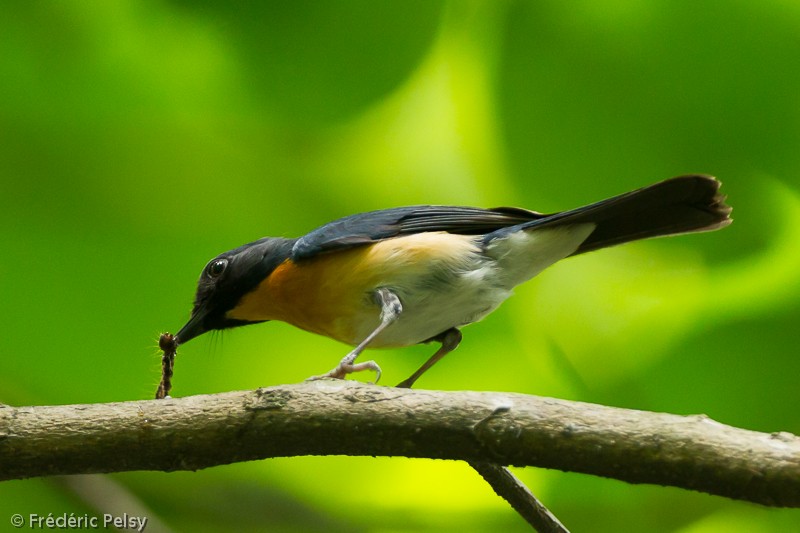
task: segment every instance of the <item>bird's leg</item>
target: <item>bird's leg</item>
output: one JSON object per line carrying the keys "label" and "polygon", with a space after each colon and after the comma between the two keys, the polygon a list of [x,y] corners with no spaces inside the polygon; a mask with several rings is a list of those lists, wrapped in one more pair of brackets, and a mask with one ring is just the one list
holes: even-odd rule
{"label": "bird's leg", "polygon": [[311,381],[326,378],[344,379],[350,373],[368,370],[372,370],[376,372],[375,384],[380,378],[381,372],[380,368],[375,361],[370,361],[354,364],[355,360],[360,354],[377,336],[398,319],[403,310],[402,305],[397,295],[387,288],[381,288],[376,291],[374,296],[377,302],[381,306],[380,323],[368,336],[349,353],[345,356],[335,368],[325,374],[310,377],[306,381]]}
{"label": "bird's leg", "polygon": [[432,339],[442,342],[440,348],[415,372],[408,378],[397,385],[397,387],[404,388],[411,388],[417,379],[425,372],[448,353],[454,350],[459,344],[462,338],[461,332],[457,328],[452,328]]}

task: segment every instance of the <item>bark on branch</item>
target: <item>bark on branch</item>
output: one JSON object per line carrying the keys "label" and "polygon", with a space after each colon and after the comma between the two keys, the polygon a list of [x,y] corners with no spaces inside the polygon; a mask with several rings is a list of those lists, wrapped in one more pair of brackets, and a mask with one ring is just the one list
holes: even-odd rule
{"label": "bark on branch", "polygon": [[52,475],[148,470],[195,470],[211,466],[272,457],[308,455],[354,455],[424,457],[521,466],[533,466],[593,474],[630,482],[670,485],[773,506],[800,506],[800,438],[785,432],[767,434],[729,427],[701,415],[685,416],[630,410],[519,394],[410,390],[326,380],[317,382],[175,399],[64,406],[0,407],[0,480]]}

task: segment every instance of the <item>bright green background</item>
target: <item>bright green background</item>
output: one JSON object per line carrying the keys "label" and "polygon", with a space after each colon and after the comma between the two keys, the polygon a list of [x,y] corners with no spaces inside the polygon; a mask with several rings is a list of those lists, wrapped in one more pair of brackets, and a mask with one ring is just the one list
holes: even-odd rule
{"label": "bright green background", "polygon": [[[265,235],[297,236],[337,216],[409,203],[515,205],[546,211],[570,208],[682,173],[707,172],[721,177],[737,222],[722,232],[634,244],[569,260],[542,274],[484,322],[466,329],[462,347],[419,381],[419,388],[513,391],[674,413],[704,413],[722,422],[761,431],[800,431],[798,335],[800,310],[800,3],[789,1],[652,2],[615,0],[574,2],[293,1],[285,2],[99,1],[0,3],[0,329],[0,401],[15,405],[122,401],[151,398],[159,378],[158,332],[178,330],[188,316],[196,278],[206,261],[218,253]],[[270,460],[187,473],[128,473],[84,482],[121,513],[143,505],[149,517],[177,530],[269,529],[283,531],[526,531],[524,523],[465,464],[404,459],[323,457]],[[645,486],[530,468],[518,473],[573,531],[798,531],[800,511],[773,510],[675,489]],[[176,396],[294,383],[332,367],[348,348],[276,322],[196,340],[181,349],[174,383]],[[75,491],[75,480],[37,479],[0,484],[0,525],[13,513],[99,512]],[[385,385],[402,380],[428,356],[431,346],[370,353],[383,366]],[[107,480],[124,495],[112,498]]]}

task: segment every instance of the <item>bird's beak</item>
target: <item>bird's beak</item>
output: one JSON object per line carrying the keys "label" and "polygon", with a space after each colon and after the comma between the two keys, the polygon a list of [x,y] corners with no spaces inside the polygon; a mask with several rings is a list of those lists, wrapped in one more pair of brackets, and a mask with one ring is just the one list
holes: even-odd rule
{"label": "bird's beak", "polygon": [[206,315],[206,311],[202,306],[199,309],[195,309],[190,319],[180,330],[176,335],[175,338],[177,344],[183,344],[196,337],[199,336],[208,331],[204,324]]}

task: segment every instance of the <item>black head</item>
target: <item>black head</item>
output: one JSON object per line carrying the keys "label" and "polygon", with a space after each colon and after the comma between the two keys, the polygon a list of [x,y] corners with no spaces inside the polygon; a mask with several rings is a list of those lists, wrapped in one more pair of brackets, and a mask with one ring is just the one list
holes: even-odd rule
{"label": "black head", "polygon": [[241,298],[253,290],[279,265],[289,257],[295,240],[267,237],[221,254],[207,263],[199,278],[194,304],[190,319],[176,335],[177,342],[182,344],[208,331],[223,329],[254,323],[242,320],[228,318],[227,313],[237,305]]}

